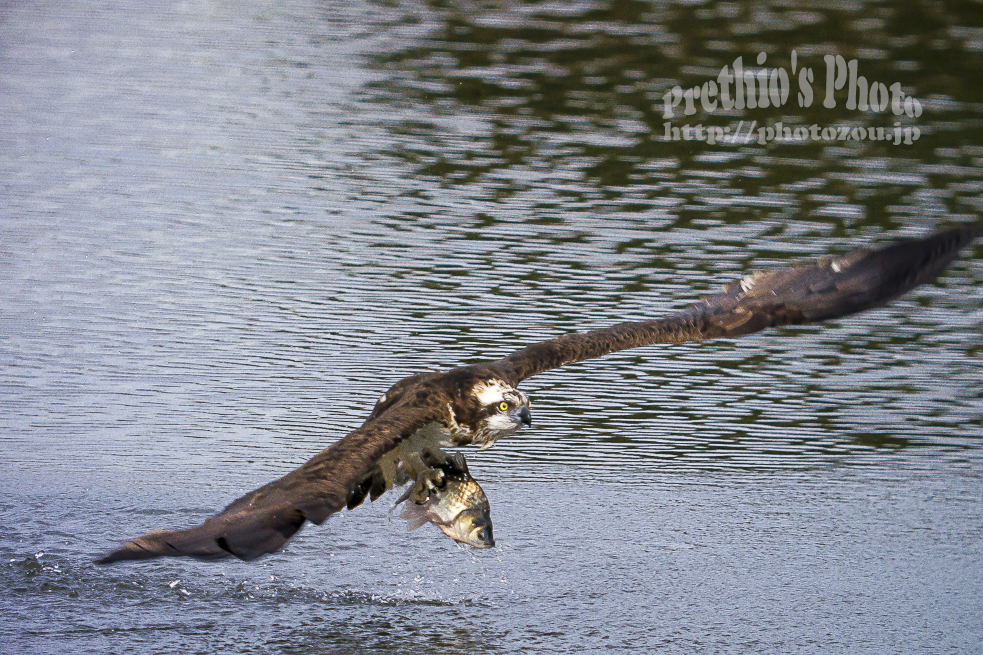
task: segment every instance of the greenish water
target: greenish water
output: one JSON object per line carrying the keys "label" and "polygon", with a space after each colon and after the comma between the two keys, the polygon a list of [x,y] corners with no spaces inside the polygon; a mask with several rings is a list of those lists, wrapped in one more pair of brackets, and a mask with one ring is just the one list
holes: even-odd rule
{"label": "greenish water", "polygon": [[[983,189],[983,20],[976,4],[575,2],[567,3],[162,3],[17,3],[0,8],[0,647],[5,653],[708,652],[874,653],[973,652],[982,637],[983,370],[981,245],[969,250],[939,282],[885,308],[835,323],[723,341],[630,351],[544,374],[522,385],[534,402],[534,428],[468,459],[489,495],[499,549],[468,553],[431,528],[407,535],[389,514],[389,497],[302,532],[286,551],[253,564],[165,561],[97,569],[91,561],[129,535],[198,522],[237,496],[286,472],[363,421],[381,391],[406,374],[494,358],[541,338],[669,312],[752,270],[921,233],[945,221],[977,217]],[[665,119],[664,94],[704,84],[740,57],[790,69],[793,49],[798,67],[813,67],[821,91],[827,54],[856,60],[865,79],[899,85],[924,108],[918,117],[847,109],[845,88],[832,109],[821,104],[707,112]],[[912,144],[875,141],[666,141],[669,126],[803,126],[920,129]]]}

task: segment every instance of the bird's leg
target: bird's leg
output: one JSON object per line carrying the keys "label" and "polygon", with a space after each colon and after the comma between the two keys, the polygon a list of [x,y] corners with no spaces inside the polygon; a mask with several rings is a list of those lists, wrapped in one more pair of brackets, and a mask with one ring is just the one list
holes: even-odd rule
{"label": "bird's leg", "polygon": [[424,454],[417,451],[412,451],[407,453],[403,457],[403,461],[409,475],[412,479],[417,480],[427,471],[433,469],[424,460]]}
{"label": "bird's leg", "polygon": [[446,480],[445,472],[440,468],[435,468],[427,465],[424,460],[424,456],[417,452],[411,452],[405,456],[404,463],[414,483],[410,489],[398,500],[397,504],[406,500],[410,500],[418,504],[422,504],[428,501],[432,492],[444,487]]}
{"label": "bird's leg", "polygon": [[429,469],[442,466],[447,462],[449,458],[448,454],[439,448],[428,448],[423,450],[422,449],[421,458]]}

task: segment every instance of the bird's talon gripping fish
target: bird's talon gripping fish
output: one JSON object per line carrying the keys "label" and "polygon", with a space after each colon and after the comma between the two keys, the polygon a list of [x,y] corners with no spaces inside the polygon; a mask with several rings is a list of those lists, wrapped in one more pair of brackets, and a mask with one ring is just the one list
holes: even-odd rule
{"label": "bird's talon gripping fish", "polygon": [[415,530],[429,522],[433,524],[455,541],[479,548],[491,548],[495,544],[488,500],[484,492],[469,472],[464,456],[459,452],[434,469],[438,475],[429,477],[424,485],[413,484],[395,504],[405,503],[399,517],[407,521],[407,531]]}
{"label": "bird's talon gripping fish", "polygon": [[827,258],[811,264],[753,274],[678,312],[658,318],[556,337],[527,347],[497,361],[412,376],[398,382],[380,398],[365,423],[287,475],[241,497],[201,525],[187,529],[154,532],[132,539],[98,561],[102,563],[167,556],[187,556],[209,559],[233,556],[250,561],[279,549],[308,521],[319,525],[335,512],[361,504],[367,496],[372,500],[408,478],[424,485],[440,481],[438,469],[450,460],[442,447],[472,445],[485,447],[531,423],[527,396],[515,387],[525,379],[551,369],[625,349],[657,344],[742,336],[775,326],[823,322],[881,305],[938,275],[983,229],[983,221],[953,226],[920,239],[897,241],[876,250],[858,250],[837,258]]}

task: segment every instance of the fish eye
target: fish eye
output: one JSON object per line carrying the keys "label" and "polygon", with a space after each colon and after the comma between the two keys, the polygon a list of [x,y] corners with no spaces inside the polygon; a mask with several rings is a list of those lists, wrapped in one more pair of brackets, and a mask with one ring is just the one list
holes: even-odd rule
{"label": "fish eye", "polygon": [[488,537],[488,533],[486,529],[481,529],[476,535],[479,540],[486,541]]}
{"label": "fish eye", "polygon": [[509,407],[509,403],[506,401],[502,401],[499,405],[499,409],[502,411],[506,411]]}

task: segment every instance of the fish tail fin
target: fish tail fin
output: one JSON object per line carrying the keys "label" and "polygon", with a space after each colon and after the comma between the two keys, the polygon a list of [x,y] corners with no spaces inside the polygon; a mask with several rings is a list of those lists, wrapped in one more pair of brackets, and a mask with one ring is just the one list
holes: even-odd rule
{"label": "fish tail fin", "polygon": [[403,507],[399,517],[407,522],[407,531],[414,531],[429,522],[429,516],[425,506],[417,504],[413,502],[407,502]]}

